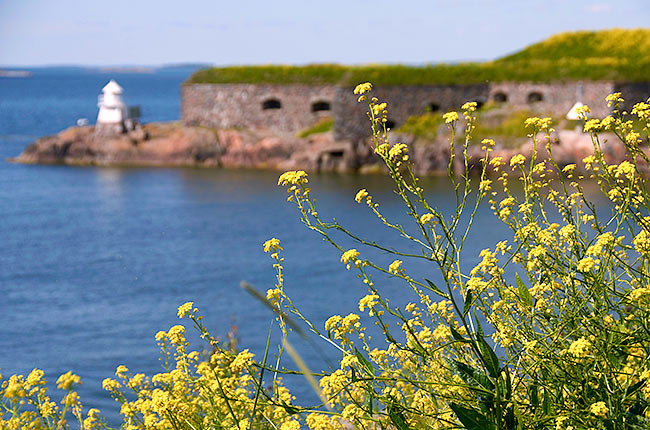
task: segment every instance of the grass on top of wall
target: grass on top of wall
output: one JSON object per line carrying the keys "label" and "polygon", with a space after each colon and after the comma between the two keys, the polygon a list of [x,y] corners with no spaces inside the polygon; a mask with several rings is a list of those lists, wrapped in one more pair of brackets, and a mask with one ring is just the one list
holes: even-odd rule
{"label": "grass on top of wall", "polygon": [[375,85],[412,85],[467,84],[504,81],[528,81],[545,82],[559,80],[613,80],[633,82],[650,81],[650,29],[613,29],[600,31],[583,31],[557,34],[544,41],[532,45],[518,52],[494,61],[479,63],[438,64],[421,66],[395,65],[373,65],[351,66],[331,64],[317,64],[302,66],[276,65],[219,67],[201,70],[191,76],[186,83],[311,84],[332,84],[353,86],[361,82],[371,81]]}
{"label": "grass on top of wall", "polygon": [[329,132],[333,129],[334,121],[333,117],[324,117],[311,126],[297,133],[297,137],[301,138],[305,138],[314,134]]}

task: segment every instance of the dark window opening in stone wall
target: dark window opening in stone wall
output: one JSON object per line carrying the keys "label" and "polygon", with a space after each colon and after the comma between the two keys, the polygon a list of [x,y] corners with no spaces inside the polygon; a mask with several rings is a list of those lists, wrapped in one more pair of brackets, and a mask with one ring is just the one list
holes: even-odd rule
{"label": "dark window opening in stone wall", "polygon": [[331,106],[330,102],[324,101],[317,101],[319,102],[314,102],[311,106],[311,111],[314,112],[325,111],[329,111],[331,110]]}
{"label": "dark window opening in stone wall", "polygon": [[503,103],[507,102],[508,98],[507,94],[506,94],[503,92],[498,92],[493,95],[493,100],[498,103]]}
{"label": "dark window opening in stone wall", "polygon": [[436,112],[440,110],[440,106],[438,104],[434,103],[429,103],[425,108],[425,112],[429,113],[434,112]]}
{"label": "dark window opening in stone wall", "polygon": [[532,92],[528,94],[527,101],[530,103],[534,103],[543,101],[543,97],[542,93],[538,92]]}
{"label": "dark window opening in stone wall", "polygon": [[396,125],[395,121],[388,119],[385,123],[386,128],[389,129],[393,129],[397,126]]}
{"label": "dark window opening in stone wall", "polygon": [[263,110],[276,109],[280,109],[283,107],[282,106],[281,102],[277,99],[268,99],[263,102],[262,107]]}

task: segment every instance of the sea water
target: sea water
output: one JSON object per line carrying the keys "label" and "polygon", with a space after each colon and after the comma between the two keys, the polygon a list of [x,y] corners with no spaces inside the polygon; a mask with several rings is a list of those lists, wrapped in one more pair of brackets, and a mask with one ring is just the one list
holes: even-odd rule
{"label": "sea water", "polygon": [[[214,334],[223,336],[234,325],[241,345],[261,357],[274,314],[239,287],[243,279],[263,292],[273,287],[275,274],[270,257],[261,249],[264,241],[274,236],[283,242],[285,263],[285,289],[303,313],[319,328],[330,315],[357,312],[358,301],[368,290],[340,261],[341,253],[301,224],[295,205],[287,202],[287,192],[276,185],[279,172],[188,168],[123,168],[8,164],[6,158],[16,156],[38,136],[53,134],[86,117],[92,124],[97,114],[97,95],[111,77],[123,87],[126,102],[141,107],[143,122],[179,120],[180,86],[189,70],[169,70],[143,74],[111,73],[82,69],[35,69],[30,78],[0,78],[0,241],[0,373],[5,377],[14,373],[28,374],[33,368],[43,369],[50,384],[69,369],[81,376],[83,383],[79,390],[85,408],[98,407],[111,424],[119,425],[119,407],[101,387],[102,379],[113,376],[116,366],[125,365],[134,373],[152,375],[162,371],[155,334],[177,323],[176,308],[185,301],[194,301]],[[408,216],[386,177],[322,174],[309,177],[320,215],[327,220],[335,219],[361,237],[380,241],[388,247],[417,253],[422,251],[383,225],[364,204],[357,204],[353,199],[358,190],[366,187],[389,220],[408,226]],[[491,246],[506,236],[506,229],[489,215],[489,206],[480,206],[465,262],[476,264],[478,251]],[[340,358],[335,350],[316,338],[314,347],[291,335],[308,365],[314,370],[325,370]],[[430,203],[449,213],[456,203],[448,180],[429,178],[422,181]],[[393,278],[377,276],[376,287],[397,305],[417,300],[405,285]],[[387,267],[395,257],[365,248],[341,234],[337,234],[345,249],[354,247]],[[317,402],[305,381],[294,378],[287,382],[300,401]],[[405,260],[404,267],[422,277],[436,278],[435,268],[426,263]],[[193,348],[203,348],[196,335],[191,335]],[[275,327],[272,341],[277,342],[279,333]],[[287,356],[284,366],[295,367]],[[386,345],[377,337],[378,346]]]}

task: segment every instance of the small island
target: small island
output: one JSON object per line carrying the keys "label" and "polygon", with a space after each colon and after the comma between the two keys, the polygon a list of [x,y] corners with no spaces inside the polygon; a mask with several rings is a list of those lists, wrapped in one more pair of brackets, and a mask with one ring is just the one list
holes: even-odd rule
{"label": "small island", "polygon": [[[252,66],[209,68],[194,73],[181,87],[181,121],[177,123],[156,123],[141,125],[129,115],[118,84],[111,80],[103,90],[96,125],[71,128],[38,140],[12,161],[27,163],[51,163],[105,165],[146,165],[302,169],[312,171],[375,171],[380,163],[368,144],[371,132],[363,102],[359,104],[352,88],[361,81],[372,81],[375,87],[372,95],[389,104],[386,125],[390,130],[391,141],[406,143],[411,149],[411,159],[419,173],[434,173],[446,169],[450,157],[447,128],[440,118],[444,112],[457,110],[466,101],[476,102],[481,129],[474,134],[475,149],[479,151],[481,138],[494,138],[496,154],[507,158],[520,153],[528,156],[532,151],[523,122],[527,116],[552,117],[557,130],[552,137],[556,155],[562,163],[575,163],[591,152],[591,142],[571,113],[577,105],[588,104],[593,118],[603,118],[611,112],[604,98],[619,91],[626,100],[624,110],[650,97],[650,58],[645,47],[650,46],[650,29],[616,30],[560,34],[510,55],[490,62],[414,67],[397,65],[373,66],[312,65],[304,66]],[[623,148],[605,137],[606,152],[615,163],[624,153]],[[628,42],[619,44],[611,43],[620,39]]]}

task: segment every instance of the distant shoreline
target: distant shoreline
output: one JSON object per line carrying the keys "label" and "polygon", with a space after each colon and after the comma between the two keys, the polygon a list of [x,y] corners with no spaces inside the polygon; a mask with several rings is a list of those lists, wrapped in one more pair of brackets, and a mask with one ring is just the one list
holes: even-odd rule
{"label": "distant shoreline", "polygon": [[30,77],[32,76],[32,72],[25,70],[0,70],[0,77],[17,78],[25,78]]}

